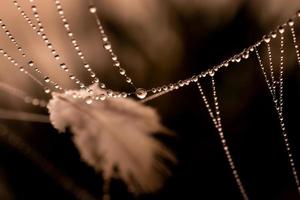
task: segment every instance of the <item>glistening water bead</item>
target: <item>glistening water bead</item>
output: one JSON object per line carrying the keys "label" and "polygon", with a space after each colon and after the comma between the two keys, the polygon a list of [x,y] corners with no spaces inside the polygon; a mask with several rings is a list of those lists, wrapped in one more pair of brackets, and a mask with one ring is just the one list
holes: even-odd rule
{"label": "glistening water bead", "polygon": [[94,6],[90,6],[89,9],[90,13],[94,13],[93,14],[97,12],[97,8]]}
{"label": "glistening water bead", "polygon": [[144,99],[147,95],[147,90],[146,90],[142,88],[138,88],[135,93],[138,98],[140,99]]}
{"label": "glistening water bead", "polygon": [[90,96],[89,96],[85,98],[85,103],[88,104],[92,104],[93,100]]}

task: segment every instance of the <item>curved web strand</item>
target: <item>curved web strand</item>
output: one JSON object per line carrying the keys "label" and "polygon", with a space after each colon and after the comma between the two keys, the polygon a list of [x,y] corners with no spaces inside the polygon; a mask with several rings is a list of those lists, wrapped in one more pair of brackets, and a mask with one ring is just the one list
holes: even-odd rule
{"label": "curved web strand", "polygon": [[[57,83],[51,79],[41,71],[37,65],[36,65],[32,59],[28,59],[28,57],[26,53],[22,47],[19,44],[16,39],[11,33],[1,18],[0,20],[0,24],[5,34],[9,39],[10,42],[13,43],[13,44],[24,59],[26,59],[27,66],[33,70],[42,77],[45,83],[49,83],[55,87],[53,88],[55,88],[61,91],[64,91],[64,89]],[[44,91],[49,91],[48,87],[45,87]]]}

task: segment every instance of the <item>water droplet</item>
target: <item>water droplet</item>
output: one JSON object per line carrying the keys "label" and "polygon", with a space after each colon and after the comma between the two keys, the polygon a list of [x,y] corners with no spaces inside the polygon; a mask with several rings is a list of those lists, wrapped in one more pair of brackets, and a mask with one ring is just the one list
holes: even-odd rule
{"label": "water droplet", "polygon": [[245,51],[242,56],[244,59],[248,59],[249,57],[249,52],[247,51]]}
{"label": "water droplet", "polygon": [[106,87],[104,83],[100,83],[100,88],[105,89],[103,88],[107,88]]}
{"label": "water droplet", "polygon": [[121,95],[124,99],[125,98],[128,96],[126,92],[122,92]]}
{"label": "water droplet", "polygon": [[89,96],[85,98],[85,103],[88,104],[92,104],[93,100],[90,96]]}
{"label": "water droplet", "polygon": [[294,26],[294,21],[291,19],[289,19],[288,24],[290,27]]}
{"label": "water droplet", "polygon": [[34,5],[32,6],[31,7],[33,12],[36,12],[37,10],[36,6]]}
{"label": "water droplet", "polygon": [[45,93],[49,94],[51,91],[49,88],[45,87],[44,90]]}
{"label": "water droplet", "polygon": [[128,77],[126,77],[126,81],[127,83],[131,83],[133,81]]}
{"label": "water droplet", "polygon": [[50,78],[48,77],[44,77],[44,81],[47,83],[51,82],[50,81]]}
{"label": "water droplet", "polygon": [[113,61],[117,61],[117,56],[113,54],[112,53],[112,57],[111,57]]}
{"label": "water droplet", "polygon": [[144,99],[147,95],[147,91],[146,90],[142,88],[138,88],[135,93],[138,98],[140,99]]}
{"label": "water droplet", "polygon": [[19,69],[22,73],[24,70],[24,68],[23,67],[19,67]]}
{"label": "water droplet", "polygon": [[111,50],[111,44],[109,42],[105,42],[107,43],[103,43],[105,44],[103,45],[106,50]]}
{"label": "water droplet", "polygon": [[69,77],[72,81],[73,79],[74,81],[75,77],[74,75],[70,75]]}
{"label": "water droplet", "polygon": [[196,82],[198,81],[198,76],[193,76],[191,79],[191,81]]}
{"label": "water droplet", "polygon": [[125,75],[126,71],[122,68],[120,68],[119,71],[121,75]]}
{"label": "water droplet", "polygon": [[178,82],[179,86],[182,87],[184,86],[184,82],[181,80],[179,81]]}
{"label": "water droplet", "polygon": [[108,96],[112,96],[113,92],[112,90],[108,90],[106,91]]}
{"label": "water droplet", "polygon": [[281,25],[278,30],[280,34],[283,34],[285,30],[284,29]]}
{"label": "water droplet", "polygon": [[276,32],[272,32],[271,35],[272,38],[276,38],[277,35]]}
{"label": "water droplet", "polygon": [[90,65],[88,64],[84,64],[84,68],[88,69],[89,67],[90,69]]}
{"label": "water droplet", "polygon": [[29,61],[28,64],[30,67],[34,66],[34,62],[33,61]]}
{"label": "water droplet", "polygon": [[60,66],[63,70],[64,69],[66,68],[66,64],[65,63],[61,63]]}
{"label": "water droplet", "polygon": [[90,14],[91,13],[96,13],[97,12],[97,8],[96,7],[92,5],[92,6],[89,7]]}
{"label": "water droplet", "polygon": [[121,97],[121,93],[119,92],[114,92],[113,95],[114,98],[120,98]]}
{"label": "water droplet", "polygon": [[91,95],[93,95],[94,91],[92,89],[88,89],[88,93]]}
{"label": "water droplet", "polygon": [[108,37],[105,35],[103,35],[102,40],[104,42],[108,42]]}
{"label": "water droplet", "polygon": [[99,83],[99,79],[97,78],[95,78],[94,81],[95,83]]}
{"label": "water droplet", "polygon": [[265,36],[264,39],[265,42],[268,43],[269,43],[271,39],[269,38],[271,37]]}
{"label": "water droplet", "polygon": [[100,94],[99,96],[100,100],[104,101],[106,99],[106,95],[104,94]]}

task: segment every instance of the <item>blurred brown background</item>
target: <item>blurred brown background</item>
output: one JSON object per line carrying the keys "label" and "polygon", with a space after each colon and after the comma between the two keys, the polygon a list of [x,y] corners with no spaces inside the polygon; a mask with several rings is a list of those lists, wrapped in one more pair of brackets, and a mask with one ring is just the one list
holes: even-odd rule
{"label": "blurred brown background", "polygon": [[[300,7],[299,0],[185,0],[121,0],[96,0],[101,19],[115,51],[128,74],[140,87],[149,88],[166,84],[191,76],[219,63],[252,44],[296,12]],[[250,59],[234,65],[216,76],[225,133],[243,181],[251,199],[299,199],[290,171],[275,112],[255,56],[252,53]],[[1,120],[1,130],[21,138],[24,144],[20,145],[13,142],[16,138],[9,139],[5,136],[0,137],[0,199],[64,199],[91,198],[73,190],[78,187],[97,199],[101,199],[101,177],[79,160],[79,156],[68,135],[58,135],[51,125],[16,121]],[[148,104],[156,108],[161,115],[164,123],[179,136],[175,139],[163,139],[178,155],[179,165],[172,168],[174,176],[168,180],[165,187],[156,194],[139,197],[145,199],[241,199],[231,175],[215,130],[209,118],[196,87],[192,85],[161,97]],[[111,88],[128,90],[125,83],[111,63],[100,42],[100,36],[93,19],[88,10],[88,3],[84,0],[61,0],[67,18],[76,38],[92,67],[100,78]],[[29,56],[52,78],[67,88],[76,87],[58,67],[52,59],[46,47],[19,14],[10,0],[1,0],[0,5],[0,17]],[[285,111],[290,139],[295,151],[295,161],[300,167],[300,142],[298,122],[299,117],[300,83],[300,70],[296,63],[295,52],[291,42],[291,33],[287,30],[285,83]],[[40,15],[47,33],[55,48],[78,77],[88,84],[90,80],[74,51],[61,23],[52,0],[36,0]],[[12,66],[5,58],[0,57],[1,68],[0,80],[23,90],[34,96],[47,99],[42,89]],[[34,108],[4,93],[0,93],[1,108],[48,114],[45,110]],[[6,49],[19,63],[23,62],[16,50],[9,42],[2,31],[0,35],[0,47]],[[131,199],[124,186],[117,181],[112,187],[113,199]],[[275,40],[272,56],[277,60],[279,51],[279,42]],[[20,4],[30,13],[28,0],[20,0]],[[295,24],[299,35],[300,19]],[[265,46],[260,53],[265,56]],[[36,156],[32,151],[41,155]]]}

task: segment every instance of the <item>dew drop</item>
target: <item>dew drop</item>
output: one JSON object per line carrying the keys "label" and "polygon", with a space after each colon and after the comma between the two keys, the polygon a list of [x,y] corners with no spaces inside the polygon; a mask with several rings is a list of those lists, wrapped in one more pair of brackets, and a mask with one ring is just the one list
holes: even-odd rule
{"label": "dew drop", "polygon": [[122,68],[120,68],[119,71],[121,75],[125,75],[126,71]]}
{"label": "dew drop", "polygon": [[90,96],[89,96],[85,98],[85,103],[88,104],[92,104],[93,100]]}
{"label": "dew drop", "polygon": [[278,30],[280,34],[283,34],[285,30],[284,29],[281,25]]}
{"label": "dew drop", "polygon": [[277,35],[276,32],[272,32],[271,35],[272,38],[276,38]]}
{"label": "dew drop", "polygon": [[140,99],[144,99],[147,95],[147,91],[146,90],[142,88],[138,88],[135,93],[138,98]]}
{"label": "dew drop", "polygon": [[44,81],[47,83],[51,82],[50,81],[50,78],[48,77],[44,77]]}
{"label": "dew drop", "polygon": [[212,78],[215,74],[214,70],[210,70],[209,73],[209,74]]}
{"label": "dew drop", "polygon": [[157,91],[157,89],[156,88],[152,88],[152,93],[156,93]]}
{"label": "dew drop", "polygon": [[184,82],[181,80],[179,81],[178,82],[179,86],[182,87],[184,86]]}
{"label": "dew drop", "polygon": [[104,83],[100,83],[100,88],[105,89],[103,88],[107,88],[106,87]]}
{"label": "dew drop", "polygon": [[45,93],[49,94],[51,91],[49,88],[45,87],[44,90]]}
{"label": "dew drop", "polygon": [[74,75],[70,75],[69,77],[72,81],[73,79],[74,81],[75,77]]}
{"label": "dew drop", "polygon": [[65,63],[61,63],[60,66],[63,70],[64,69],[66,68],[66,64]]}
{"label": "dew drop", "polygon": [[107,90],[107,94],[108,96],[112,96],[113,92],[112,90]]}
{"label": "dew drop", "polygon": [[288,24],[290,27],[294,26],[294,21],[291,19],[289,19]]}
{"label": "dew drop", "polygon": [[111,50],[111,44],[109,42],[105,42],[107,43],[104,43],[103,47],[107,50]]}
{"label": "dew drop", "polygon": [[94,13],[93,14],[97,12],[97,8],[96,7],[92,5],[92,6],[89,7],[89,8],[90,13]]}
{"label": "dew drop", "polygon": [[104,94],[100,94],[99,97],[100,100],[103,101],[106,99],[106,95]]}
{"label": "dew drop", "polygon": [[198,77],[197,76],[193,76],[192,79],[193,82],[197,82],[198,81]]}
{"label": "dew drop", "polygon": [[271,42],[270,41],[270,37],[264,37],[264,41],[267,43]]}
{"label": "dew drop", "polygon": [[34,66],[34,62],[33,61],[29,61],[28,64],[30,67]]}
{"label": "dew drop", "polygon": [[126,77],[126,81],[127,83],[131,83],[133,81],[128,77]]}

